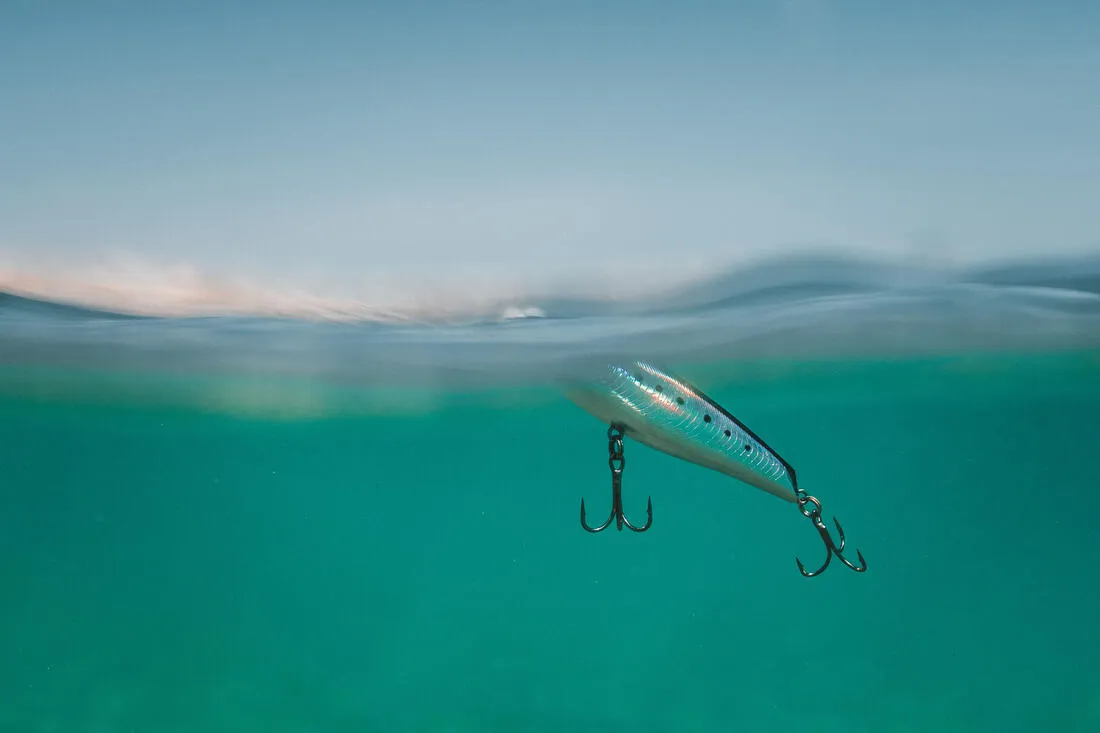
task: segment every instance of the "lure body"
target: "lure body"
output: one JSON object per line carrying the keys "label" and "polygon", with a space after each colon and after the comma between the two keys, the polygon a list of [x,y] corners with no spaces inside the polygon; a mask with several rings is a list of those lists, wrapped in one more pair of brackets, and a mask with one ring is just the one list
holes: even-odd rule
{"label": "lure body", "polygon": [[567,397],[581,408],[606,423],[619,425],[625,434],[639,442],[677,458],[715,470],[793,503],[798,501],[796,477],[793,468],[744,425],[699,390],[645,362],[636,361],[623,365],[608,365],[601,377],[590,383],[573,386],[567,390]]}

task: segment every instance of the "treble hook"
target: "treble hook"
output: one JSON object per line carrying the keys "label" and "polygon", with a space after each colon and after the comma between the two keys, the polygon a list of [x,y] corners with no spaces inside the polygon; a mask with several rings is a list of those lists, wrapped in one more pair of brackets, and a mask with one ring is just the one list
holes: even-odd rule
{"label": "treble hook", "polygon": [[[856,572],[864,572],[868,568],[861,551],[857,549],[860,566],[854,565],[843,556],[845,545],[845,537],[842,527],[834,515],[833,519],[837,528],[840,539],[839,548],[834,543],[828,528],[821,518],[821,504],[819,500],[799,489],[798,494],[799,508],[803,515],[810,519],[824,542],[827,552],[826,562],[815,572],[807,572],[800,559],[795,558],[803,577],[811,577],[821,574],[828,566],[834,555],[849,568]],[[806,504],[812,504],[813,508],[807,511]]]}
{"label": "treble hook", "polygon": [[615,519],[618,531],[622,531],[624,525],[635,532],[643,532],[650,528],[653,519],[652,514],[652,501],[650,496],[647,506],[647,521],[643,527],[633,526],[626,517],[624,511],[621,486],[623,470],[625,466],[625,458],[623,452],[623,433],[619,426],[612,424],[607,430],[609,457],[608,462],[612,476],[612,507],[608,519],[601,525],[595,528],[589,526],[586,522],[585,502],[582,496],[580,510],[580,521],[583,529],[591,533],[603,532]]}

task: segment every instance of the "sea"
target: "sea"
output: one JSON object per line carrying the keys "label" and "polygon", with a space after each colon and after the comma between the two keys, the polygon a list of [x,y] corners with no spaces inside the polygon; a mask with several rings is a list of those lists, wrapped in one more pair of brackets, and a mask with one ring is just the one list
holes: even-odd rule
{"label": "sea", "polygon": [[[1100,319],[1100,257],[935,269],[802,255],[718,273],[641,297],[541,293],[464,314],[246,312],[153,314],[14,291],[0,295],[0,733],[604,733],[1100,732]],[[594,523],[612,507],[606,426],[568,400],[561,388],[613,362],[646,359],[697,386],[784,456],[820,504],[832,538],[841,524],[850,561],[861,551],[868,569],[856,574],[834,559],[824,574],[803,578],[795,558],[813,570],[827,558],[822,538],[794,504],[626,438],[621,492],[627,517],[640,524],[652,499],[650,530],[585,532],[578,521],[581,497]]]}

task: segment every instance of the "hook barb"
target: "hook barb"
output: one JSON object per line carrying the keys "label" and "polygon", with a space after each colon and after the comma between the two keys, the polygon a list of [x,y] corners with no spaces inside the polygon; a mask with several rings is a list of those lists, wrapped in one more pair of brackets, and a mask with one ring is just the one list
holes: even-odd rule
{"label": "hook barb", "polygon": [[653,522],[652,501],[650,496],[647,502],[647,519],[644,525],[639,527],[631,523],[626,517],[622,499],[622,473],[625,466],[625,459],[623,451],[623,430],[618,426],[613,424],[608,429],[609,466],[612,474],[612,508],[606,521],[597,527],[591,527],[586,521],[585,503],[582,496],[580,508],[580,521],[582,528],[591,533],[598,533],[604,531],[614,521],[620,532],[624,526],[635,532],[643,532],[649,529]]}
{"label": "hook barb", "polygon": [[[835,544],[830,533],[829,529],[821,518],[821,505],[820,501],[800,490],[799,495],[799,507],[801,512],[810,519],[817,530],[825,546],[827,554],[824,563],[818,570],[811,572],[807,571],[801,560],[796,555],[796,562],[802,575],[806,577],[813,577],[819,575],[825,571],[834,556],[838,558],[844,565],[855,572],[865,572],[867,568],[866,562],[860,550],[856,550],[860,565],[855,565],[843,556],[846,542],[843,530],[835,515],[833,519],[840,539],[839,547]],[[812,508],[807,510],[806,504],[813,504]]]}
{"label": "hook barb", "polygon": [[618,530],[622,531],[624,526],[635,532],[643,532],[648,530],[652,524],[653,518],[651,496],[647,503],[647,520],[641,527],[633,525],[626,516],[623,508],[620,494],[617,503],[613,497],[613,504],[611,512],[605,522],[596,527],[592,527],[586,523],[586,513],[584,499],[581,499],[580,520],[583,529],[591,533],[599,533],[608,528],[614,520]]}

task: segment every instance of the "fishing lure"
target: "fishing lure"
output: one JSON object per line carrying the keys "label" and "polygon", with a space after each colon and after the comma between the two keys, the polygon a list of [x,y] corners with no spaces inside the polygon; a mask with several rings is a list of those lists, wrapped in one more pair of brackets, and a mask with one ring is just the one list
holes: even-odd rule
{"label": "fishing lure", "polygon": [[628,436],[668,455],[723,473],[798,506],[801,513],[812,521],[826,547],[827,559],[818,570],[809,573],[797,557],[799,571],[807,578],[818,575],[826,569],[834,555],[855,572],[866,571],[866,562],[858,549],[859,566],[843,557],[845,537],[839,522],[834,518],[840,540],[838,547],[821,517],[821,502],[798,486],[795,469],[744,424],[695,387],[643,361],[635,361],[626,365],[610,364],[602,375],[592,382],[567,387],[566,396],[584,410],[608,424],[609,464],[612,475],[612,508],[607,520],[596,528],[587,524],[583,497],[581,501],[580,517],[582,528],[593,533],[603,532],[614,520],[620,532],[624,526],[636,532],[645,532],[652,524],[652,500],[647,501],[647,522],[641,526],[634,525],[625,516],[621,492],[622,473],[625,466],[624,437]]}

